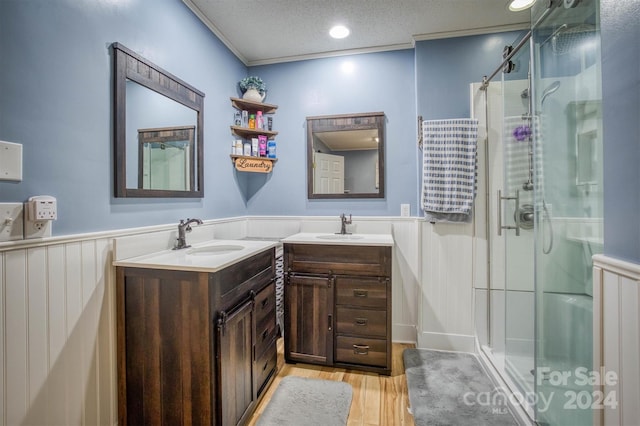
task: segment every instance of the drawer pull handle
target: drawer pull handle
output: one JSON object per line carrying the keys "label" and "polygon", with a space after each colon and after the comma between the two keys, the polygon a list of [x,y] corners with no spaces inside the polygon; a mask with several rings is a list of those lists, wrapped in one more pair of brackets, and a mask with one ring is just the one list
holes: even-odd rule
{"label": "drawer pull handle", "polygon": [[361,290],[355,289],[357,290],[353,290],[353,293],[354,297],[364,298],[368,297],[368,291],[366,290]]}
{"label": "drawer pull handle", "polygon": [[368,355],[369,349],[370,347],[367,345],[361,345],[353,344],[354,354],[359,355]]}
{"label": "drawer pull handle", "polygon": [[358,326],[367,326],[368,320],[367,318],[356,318],[354,322],[355,325]]}
{"label": "drawer pull handle", "polygon": [[262,337],[263,342],[267,337],[269,333],[269,330],[267,329],[263,331],[262,336]]}
{"label": "drawer pull handle", "polygon": [[261,303],[261,308],[263,309],[268,305],[269,299],[264,299]]}
{"label": "drawer pull handle", "polygon": [[266,362],[265,363],[262,370],[263,370],[263,371],[267,369],[268,363],[268,361]]}

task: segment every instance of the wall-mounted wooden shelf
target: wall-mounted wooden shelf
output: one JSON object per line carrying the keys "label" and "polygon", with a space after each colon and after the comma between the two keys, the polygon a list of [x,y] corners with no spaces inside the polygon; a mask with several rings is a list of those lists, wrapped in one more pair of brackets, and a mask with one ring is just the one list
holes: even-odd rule
{"label": "wall-mounted wooden shelf", "polygon": [[277,105],[269,104],[265,103],[246,100],[244,99],[231,97],[232,104],[236,109],[240,110],[257,111],[261,111],[265,114],[270,114],[275,113],[278,107]]}
{"label": "wall-mounted wooden shelf", "polygon": [[254,129],[238,126],[230,126],[232,132],[237,135],[241,137],[246,139],[250,139],[256,137],[259,135],[266,135],[268,139],[272,139],[279,133],[275,131],[271,131],[263,129]]}
{"label": "wall-mounted wooden shelf", "polygon": [[[231,154],[231,158],[236,170],[244,172],[263,173],[270,173],[277,159],[273,158],[238,155]],[[261,110],[263,114],[273,114],[278,109],[277,105],[269,104],[231,97],[232,106],[239,110],[248,110],[251,114]],[[274,139],[278,132],[264,129],[253,129],[241,126],[232,125],[230,127],[232,133],[244,139],[249,139],[256,138],[260,135],[264,135],[270,140]]]}
{"label": "wall-mounted wooden shelf", "polygon": [[259,157],[249,156],[241,156],[232,154],[230,156],[234,165],[238,171],[246,172],[263,173],[270,173],[272,170],[274,165],[277,160],[276,158]]}

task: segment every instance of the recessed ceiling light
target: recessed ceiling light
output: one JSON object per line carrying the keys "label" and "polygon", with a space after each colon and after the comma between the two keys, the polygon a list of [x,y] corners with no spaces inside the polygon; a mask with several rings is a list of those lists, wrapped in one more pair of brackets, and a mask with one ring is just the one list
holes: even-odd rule
{"label": "recessed ceiling light", "polygon": [[536,0],[512,0],[509,5],[509,10],[517,12],[517,11],[521,11],[530,8],[534,4]]}
{"label": "recessed ceiling light", "polygon": [[350,34],[350,30],[346,27],[342,25],[337,25],[333,27],[332,27],[329,32],[330,36],[337,39],[341,39],[346,37]]}

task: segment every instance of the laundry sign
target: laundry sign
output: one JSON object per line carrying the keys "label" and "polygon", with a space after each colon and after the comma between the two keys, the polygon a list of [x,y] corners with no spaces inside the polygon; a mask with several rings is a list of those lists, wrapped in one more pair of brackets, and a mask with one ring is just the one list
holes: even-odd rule
{"label": "laundry sign", "polygon": [[271,159],[261,158],[235,157],[235,166],[238,171],[250,172],[267,173],[271,173],[273,166],[273,161],[275,161]]}

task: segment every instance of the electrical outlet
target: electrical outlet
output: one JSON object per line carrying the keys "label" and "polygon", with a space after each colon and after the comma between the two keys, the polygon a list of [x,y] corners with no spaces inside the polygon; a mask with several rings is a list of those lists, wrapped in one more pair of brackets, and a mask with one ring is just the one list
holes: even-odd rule
{"label": "electrical outlet", "polygon": [[401,216],[404,217],[409,217],[410,215],[410,204],[401,204]]}
{"label": "electrical outlet", "polygon": [[55,198],[51,196],[33,196],[25,203],[24,232],[25,239],[51,237],[52,233],[52,221],[57,219],[57,202]]}
{"label": "electrical outlet", "polygon": [[36,196],[30,198],[27,204],[28,206],[28,210],[27,219],[38,221],[53,220],[57,219],[57,202],[55,198],[50,196]]}
{"label": "electrical outlet", "polygon": [[40,238],[51,237],[52,233],[52,221],[48,220],[42,221],[34,221],[27,218],[24,221],[24,239]]}
{"label": "electrical outlet", "polygon": [[0,242],[19,240],[23,239],[23,203],[0,203]]}

